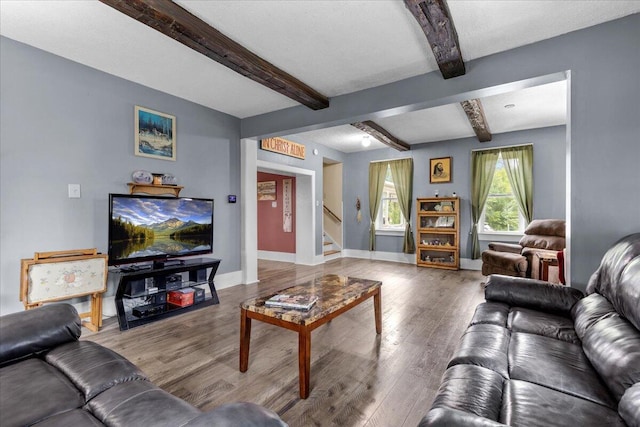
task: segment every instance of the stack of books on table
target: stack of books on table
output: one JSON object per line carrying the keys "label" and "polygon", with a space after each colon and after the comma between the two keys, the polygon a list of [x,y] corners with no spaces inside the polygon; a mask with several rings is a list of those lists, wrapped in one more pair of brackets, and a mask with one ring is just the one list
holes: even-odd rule
{"label": "stack of books on table", "polygon": [[288,309],[305,310],[309,310],[317,302],[318,298],[315,296],[295,295],[281,294],[277,294],[265,301],[265,305],[269,307],[284,308]]}

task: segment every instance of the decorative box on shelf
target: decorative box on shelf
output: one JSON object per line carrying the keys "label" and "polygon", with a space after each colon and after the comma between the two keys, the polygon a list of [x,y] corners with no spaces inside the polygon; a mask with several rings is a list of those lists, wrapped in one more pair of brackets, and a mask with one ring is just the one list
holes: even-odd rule
{"label": "decorative box on shelf", "polygon": [[417,266],[451,269],[455,270],[459,269],[459,199],[455,197],[437,197],[433,198],[417,198],[417,212],[418,238],[416,256]]}

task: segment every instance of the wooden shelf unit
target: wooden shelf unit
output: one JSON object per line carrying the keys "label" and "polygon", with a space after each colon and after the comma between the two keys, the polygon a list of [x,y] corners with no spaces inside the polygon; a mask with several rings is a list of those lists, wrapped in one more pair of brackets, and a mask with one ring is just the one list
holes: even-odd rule
{"label": "wooden shelf unit", "polygon": [[184,188],[183,186],[165,185],[143,184],[131,182],[127,184],[130,190],[130,194],[139,193],[144,193],[154,195],[171,194],[178,198],[180,191]]}
{"label": "wooden shelf unit", "polygon": [[418,266],[447,269],[458,270],[460,261],[459,238],[459,197],[437,197],[433,198],[417,198],[417,240],[416,261]]}

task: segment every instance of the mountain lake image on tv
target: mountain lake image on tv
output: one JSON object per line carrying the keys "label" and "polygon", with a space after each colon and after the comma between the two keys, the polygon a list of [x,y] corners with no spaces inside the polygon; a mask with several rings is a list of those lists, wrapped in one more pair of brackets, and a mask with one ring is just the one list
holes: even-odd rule
{"label": "mountain lake image on tv", "polygon": [[109,264],[114,265],[200,254],[211,253],[213,246],[213,199],[173,198],[150,196],[110,194],[109,245]]}

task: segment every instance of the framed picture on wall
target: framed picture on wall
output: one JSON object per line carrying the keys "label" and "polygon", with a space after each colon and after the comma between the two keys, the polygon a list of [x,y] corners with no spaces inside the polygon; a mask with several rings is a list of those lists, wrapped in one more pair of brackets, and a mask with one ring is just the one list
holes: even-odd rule
{"label": "framed picture on wall", "polygon": [[262,182],[258,182],[257,187],[258,201],[271,201],[276,200],[276,181],[264,181]]}
{"label": "framed picture on wall", "polygon": [[450,157],[444,157],[440,158],[434,158],[430,159],[430,183],[448,183],[452,181],[452,168],[451,170],[452,158]]}
{"label": "framed picture on wall", "polygon": [[168,114],[156,111],[135,105],[134,127],[135,137],[135,144],[134,149],[135,155],[165,160],[176,161],[176,117]]}

